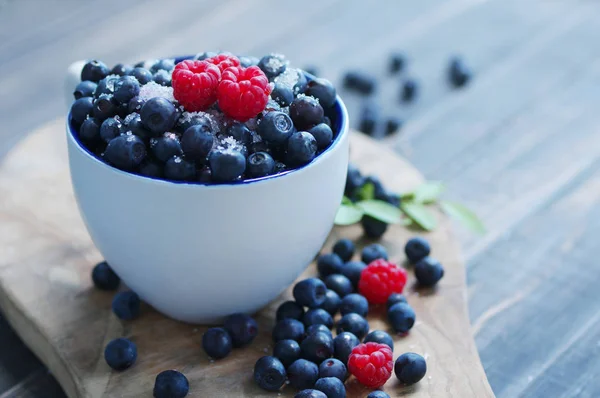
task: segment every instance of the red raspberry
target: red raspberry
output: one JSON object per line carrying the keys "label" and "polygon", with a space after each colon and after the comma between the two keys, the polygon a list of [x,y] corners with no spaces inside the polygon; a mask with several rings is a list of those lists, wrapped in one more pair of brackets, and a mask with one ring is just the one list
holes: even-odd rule
{"label": "red raspberry", "polygon": [[359,292],[372,304],[384,304],[392,293],[402,293],[407,280],[407,275],[404,269],[384,259],[379,259],[371,262],[361,273],[359,284]]}
{"label": "red raspberry", "polygon": [[176,100],[184,107],[186,111],[193,112],[205,110],[213,104],[217,98],[217,89],[221,75],[219,68],[213,64],[205,61],[198,61],[186,60],[177,64],[174,69],[172,75],[172,80],[173,94]]}
{"label": "red raspberry", "polygon": [[391,376],[393,368],[393,354],[388,345],[370,342],[368,343],[360,344],[353,348],[348,360],[348,371],[357,378],[357,380],[366,386],[374,389],[383,386]]}
{"label": "red raspberry", "polygon": [[222,72],[229,67],[234,66],[240,66],[240,62],[238,58],[232,55],[221,54],[216,56],[206,59],[206,61],[215,65],[219,67],[220,71]]}
{"label": "red raspberry", "polygon": [[220,109],[228,116],[242,122],[254,117],[259,113],[264,110],[268,100],[271,89],[267,78],[263,71],[256,66],[252,66],[247,68],[237,67],[229,67],[223,72],[221,82],[219,83],[217,95]]}

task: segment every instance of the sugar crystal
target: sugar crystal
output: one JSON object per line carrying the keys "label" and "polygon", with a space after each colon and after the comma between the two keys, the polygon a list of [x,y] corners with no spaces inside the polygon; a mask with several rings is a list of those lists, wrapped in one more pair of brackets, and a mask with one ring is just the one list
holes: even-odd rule
{"label": "sugar crystal", "polygon": [[146,101],[152,98],[158,97],[162,97],[172,102],[175,102],[175,99],[173,95],[173,88],[160,85],[154,82],[149,82],[141,87],[140,91],[138,96],[141,101]]}

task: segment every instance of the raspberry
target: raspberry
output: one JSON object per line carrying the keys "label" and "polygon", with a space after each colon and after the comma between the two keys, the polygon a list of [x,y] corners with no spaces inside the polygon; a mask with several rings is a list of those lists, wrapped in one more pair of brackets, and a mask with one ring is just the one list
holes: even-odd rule
{"label": "raspberry", "polygon": [[271,90],[267,77],[258,67],[252,66],[247,68],[237,67],[228,67],[223,73],[221,81],[218,86],[217,96],[220,109],[228,116],[234,119],[242,122],[254,117],[259,113],[265,109]]}
{"label": "raspberry", "polygon": [[369,343],[360,344],[353,349],[348,360],[348,371],[357,378],[359,382],[370,388],[378,388],[384,385],[391,376],[393,368],[393,354],[389,346],[382,344],[369,342]]}
{"label": "raspberry", "polygon": [[220,71],[222,72],[229,67],[233,66],[240,67],[240,62],[238,58],[232,55],[225,54],[221,54],[216,56],[206,59],[206,61],[215,65],[219,67]]}
{"label": "raspberry", "polygon": [[407,276],[405,270],[386,260],[382,259],[378,259],[370,263],[361,273],[359,284],[359,292],[372,304],[384,304],[392,293],[402,293],[407,280]]}
{"label": "raspberry", "polygon": [[217,98],[217,89],[221,75],[219,68],[211,63],[203,61],[198,61],[186,60],[177,64],[174,69],[172,75],[172,80],[173,94],[176,100],[189,112],[193,112],[205,110],[215,102]]}

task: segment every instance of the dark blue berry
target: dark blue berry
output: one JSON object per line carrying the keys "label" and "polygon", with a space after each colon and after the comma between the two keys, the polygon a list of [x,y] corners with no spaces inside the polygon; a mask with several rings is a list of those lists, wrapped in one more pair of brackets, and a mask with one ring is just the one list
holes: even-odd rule
{"label": "dark blue berry", "polygon": [[298,304],[311,308],[317,308],[325,302],[327,288],[325,284],[320,280],[316,278],[307,278],[297,283],[293,289],[293,294],[294,298]]}
{"label": "dark blue berry", "polygon": [[170,87],[172,84],[172,78],[170,73],[164,70],[160,70],[154,74],[153,77],[153,81],[158,84],[164,86]]}
{"label": "dark blue berry", "polygon": [[347,370],[345,364],[339,360],[335,358],[329,358],[321,363],[319,366],[319,377],[322,378],[329,377],[333,377],[337,378],[343,382],[347,377]]}
{"label": "dark blue berry", "polygon": [[324,116],[323,121],[323,123],[330,127],[331,129],[332,127],[332,123],[331,119],[327,116]]}
{"label": "dark blue berry", "polygon": [[125,104],[118,104],[117,107],[117,116],[121,119],[125,118],[126,117],[131,113],[128,108],[128,103],[123,103]]}
{"label": "dark blue berry", "polygon": [[336,329],[337,333],[339,334],[343,332],[349,332],[353,334],[360,340],[361,340],[365,337],[369,330],[369,325],[366,319],[358,314],[354,313],[350,313],[345,315],[338,321]]}
{"label": "dark blue berry", "polygon": [[472,72],[468,66],[464,62],[464,60],[458,57],[455,57],[450,60],[448,71],[448,77],[451,84],[455,87],[462,87],[468,83],[472,76]]}
{"label": "dark blue berry", "polygon": [[93,268],[92,273],[92,280],[96,288],[102,290],[109,291],[116,290],[120,283],[120,278],[111,268],[106,261],[105,261],[98,264]]}
{"label": "dark blue berry", "polygon": [[283,365],[287,368],[295,361],[300,358],[301,353],[300,346],[297,341],[289,339],[284,339],[286,340],[281,340],[276,343],[273,350],[273,356],[279,359]]}
{"label": "dark blue berry", "polygon": [[276,320],[280,321],[284,319],[293,319],[301,321],[304,315],[304,307],[294,301],[284,301],[278,308],[276,312]]}
{"label": "dark blue berry", "polygon": [[363,229],[364,234],[368,237],[374,239],[378,239],[382,237],[387,230],[388,224],[375,218],[368,215],[364,215],[361,220],[361,225]]}
{"label": "dark blue berry", "polygon": [[258,134],[266,141],[276,145],[280,145],[286,142],[295,130],[292,120],[285,112],[274,111],[273,112],[269,112],[261,119],[257,129]]}
{"label": "dark blue berry", "polygon": [[144,104],[146,102],[137,96],[133,98],[128,102],[128,109],[129,113],[139,113],[139,112]]}
{"label": "dark blue berry", "polygon": [[294,96],[295,95],[304,94],[308,86],[308,77],[303,71],[296,69],[293,70],[296,72],[297,80],[293,87]]}
{"label": "dark blue berry", "polygon": [[88,81],[98,82],[107,76],[110,72],[109,68],[102,62],[97,60],[89,60],[83,67],[81,73],[81,81],[90,80]]}
{"label": "dark blue berry", "polygon": [[135,67],[131,72],[131,76],[135,77],[141,85],[147,84],[148,83],[153,80],[153,76],[151,72],[148,70],[142,67]]}
{"label": "dark blue berry", "polygon": [[339,360],[344,364],[347,365],[348,359],[354,347],[360,344],[360,340],[353,334],[349,332],[342,332],[335,337],[334,342],[334,357]]}
{"label": "dark blue berry", "polygon": [[237,141],[245,145],[250,145],[253,140],[252,134],[248,127],[243,123],[237,122],[233,122],[227,129],[227,134],[232,137]]}
{"label": "dark blue berry", "polygon": [[259,60],[258,66],[265,74],[270,80],[283,73],[286,69],[288,61],[280,54],[271,54],[263,57]]}
{"label": "dark blue berry", "polygon": [[276,174],[281,173],[288,170],[287,166],[284,163],[280,162],[276,162],[273,174]]}
{"label": "dark blue berry", "polygon": [[306,328],[312,325],[324,325],[330,329],[333,325],[333,319],[331,315],[326,310],[319,308],[311,309],[304,314],[303,321]]}
{"label": "dark blue berry", "polygon": [[92,112],[94,117],[100,121],[103,121],[108,118],[116,115],[117,107],[113,101],[113,96],[109,94],[102,94],[94,101],[93,108]]}
{"label": "dark blue berry", "polygon": [[164,171],[165,178],[169,180],[182,181],[193,181],[196,177],[196,169],[194,164],[179,156],[174,156],[168,160],[165,164]]}
{"label": "dark blue berry", "polygon": [[295,127],[300,130],[306,130],[318,124],[322,121],[324,114],[323,108],[315,98],[308,96],[302,95],[293,100],[289,108],[289,113]]}
{"label": "dark blue berry", "polygon": [[405,65],[406,60],[404,54],[400,53],[394,53],[390,55],[389,70],[391,74],[395,74],[402,71]]}
{"label": "dark blue berry", "polygon": [[365,398],[390,398],[390,396],[386,393],[385,392],[380,390],[375,390],[377,391],[373,391]]}
{"label": "dark blue berry", "polygon": [[288,339],[298,341],[302,340],[305,332],[305,328],[303,323],[295,319],[287,318],[277,322],[272,332],[272,337],[275,342]]}
{"label": "dark blue berry", "polygon": [[214,327],[207,330],[202,337],[202,347],[208,356],[215,359],[222,359],[229,355],[232,349],[232,339],[228,332],[223,328]]}
{"label": "dark blue berry", "polygon": [[361,109],[360,114],[359,130],[368,135],[372,136],[376,131],[377,124],[379,119],[380,107],[376,102],[372,101],[368,101],[363,104]]}
{"label": "dark blue berry", "polygon": [[141,108],[140,115],[142,122],[146,127],[150,131],[157,135],[171,130],[175,125],[178,115],[176,108],[171,102],[164,98],[160,97],[156,97],[148,100]]}
{"label": "dark blue berry", "polygon": [[316,78],[308,82],[308,86],[305,92],[306,95],[311,96],[318,99],[320,105],[324,108],[330,108],[335,103],[336,99],[336,89],[329,80],[320,78]]}
{"label": "dark blue berry", "polygon": [[358,169],[353,165],[349,163],[348,168],[345,189],[345,195],[351,198],[353,197],[358,189],[364,185],[365,180]]}
{"label": "dark blue berry", "polygon": [[273,90],[271,93],[271,98],[277,102],[280,106],[284,107],[289,106],[294,99],[294,93],[291,86],[290,87],[281,83],[275,83]]}
{"label": "dark blue berry", "polygon": [[132,76],[127,76],[127,75],[119,78],[114,85],[114,98],[117,102],[122,103],[127,103],[134,97],[138,96],[140,90],[140,86],[138,81]]}
{"label": "dark blue berry", "polygon": [[122,128],[122,124],[119,118],[112,118],[112,117],[103,121],[100,127],[100,132],[99,130],[100,137],[104,142],[108,143],[114,138],[120,135]]}
{"label": "dark blue berry", "polygon": [[318,365],[305,359],[298,359],[289,366],[287,370],[287,376],[291,386],[295,389],[299,390],[312,388],[318,379],[319,373]]}
{"label": "dark blue berry", "polygon": [[133,342],[125,338],[118,338],[109,342],[105,348],[104,353],[104,357],[106,362],[112,369],[120,371],[127,369],[133,365],[137,358],[137,347]]}
{"label": "dark blue berry", "polygon": [[337,313],[338,310],[341,303],[341,299],[335,291],[328,289],[326,293],[326,297],[324,303],[318,308],[321,308],[328,312],[333,316]]}
{"label": "dark blue berry", "polygon": [[416,263],[414,268],[415,276],[420,285],[429,287],[436,285],[439,281],[444,275],[444,269],[439,261],[431,257],[427,256]]}
{"label": "dark blue berry", "polygon": [[319,123],[308,130],[308,131],[315,139],[317,143],[317,148],[321,150],[327,148],[330,144],[333,138],[333,133],[331,129],[327,124],[323,123]]}
{"label": "dark blue berry", "polygon": [[386,198],[387,194],[386,190],[381,182],[378,177],[371,175],[366,177],[365,182],[367,184],[372,184],[373,188],[374,199],[383,200]]}
{"label": "dark blue berry", "polygon": [[331,337],[333,338],[332,331],[331,333],[330,327],[329,327],[324,324],[314,324],[309,326],[306,330],[305,335],[307,336],[318,332],[322,332],[327,334]]}
{"label": "dark blue berry", "polygon": [[407,79],[409,80],[404,81],[402,85],[401,92],[401,97],[402,101],[407,102],[411,102],[416,98],[418,91],[418,85],[416,81],[411,79]]}
{"label": "dark blue berry", "polygon": [[425,375],[427,370],[426,361],[421,355],[414,353],[404,353],[395,360],[394,371],[396,376],[400,382],[406,385],[411,385],[416,383],[422,379]]}
{"label": "dark blue berry", "polygon": [[407,299],[406,298],[403,294],[397,293],[392,293],[388,298],[386,303],[386,307],[389,311],[389,308],[395,304],[400,302],[407,303]]}
{"label": "dark blue berry", "polygon": [[156,73],[162,70],[168,72],[173,70],[175,66],[175,62],[174,59],[163,59],[159,60],[151,66],[150,71],[152,73]]}
{"label": "dark blue berry", "polygon": [[258,58],[250,56],[241,56],[239,57],[238,57],[240,61],[240,65],[245,68],[249,67],[250,66],[256,66],[260,61]]}
{"label": "dark blue berry", "polygon": [[389,334],[384,331],[377,330],[368,334],[364,339],[363,343],[371,342],[388,345],[393,352],[394,346],[393,339]]}
{"label": "dark blue berry", "polygon": [[254,382],[261,388],[268,391],[278,391],[284,384],[286,380],[286,371],[284,365],[277,358],[270,356],[262,356],[256,363],[254,367]]}
{"label": "dark blue berry", "polygon": [[134,64],[134,68],[144,68],[148,69],[158,61],[157,59],[146,59],[148,60],[139,61],[138,63]]}
{"label": "dark blue berry", "polygon": [[121,135],[111,140],[108,144],[105,151],[105,159],[111,164],[120,169],[127,170],[131,170],[140,165],[146,156],[146,148],[142,140],[135,135]]}
{"label": "dark blue berry", "polygon": [[100,124],[97,118],[87,118],[82,124],[79,131],[79,136],[81,140],[87,143],[94,143],[98,141],[100,137]]}
{"label": "dark blue berry", "polygon": [[310,162],[315,158],[317,151],[317,143],[315,138],[309,133],[305,131],[299,131],[292,134],[288,140],[287,146],[288,162],[292,165],[297,166],[304,165]]}
{"label": "dark blue berry", "polygon": [[212,133],[212,129],[209,124],[203,122],[190,126],[183,134],[181,140],[181,147],[186,157],[197,162],[204,162],[213,147],[214,137]]}
{"label": "dark blue berry", "polygon": [[197,171],[197,181],[207,184],[211,182],[212,180],[212,172],[210,168],[211,167],[205,166],[203,167]]}
{"label": "dark blue berry", "polygon": [[229,333],[234,347],[241,347],[251,343],[254,340],[258,333],[258,324],[253,318],[246,314],[240,313],[229,315],[225,320],[224,325],[225,330]]}
{"label": "dark blue berry", "polygon": [[411,306],[407,303],[400,302],[393,305],[389,308],[387,313],[389,322],[396,333],[407,333],[413,326],[415,322],[416,316],[414,311]]}
{"label": "dark blue berry", "polygon": [[381,258],[387,260],[388,260],[388,256],[387,251],[382,245],[378,244],[371,244],[364,247],[361,254],[362,261],[367,265],[373,261]]}
{"label": "dark blue berry", "polygon": [[155,380],[153,391],[153,398],[183,398],[189,393],[189,383],[186,377],[181,372],[174,370],[166,370],[158,374]]}
{"label": "dark blue berry", "polygon": [[132,113],[132,114],[125,118],[122,127],[122,133],[130,132],[144,140],[148,140],[153,135],[150,131],[146,129],[141,121],[140,115],[136,113]]}
{"label": "dark blue berry", "polygon": [[326,359],[331,357],[334,351],[333,346],[333,341],[332,336],[321,331],[307,336],[300,344],[302,358],[306,359],[315,363],[319,364]]}
{"label": "dark blue berry", "polygon": [[248,176],[256,178],[266,176],[272,174],[275,168],[275,161],[269,153],[265,152],[255,152],[250,155],[247,159],[247,164],[246,171]]}
{"label": "dark blue berry", "polygon": [[346,390],[343,381],[335,377],[319,378],[315,384],[315,389],[324,392],[328,398],[346,398]]}
{"label": "dark blue berry", "polygon": [[387,193],[387,195],[383,200],[388,203],[396,207],[400,207],[401,201],[401,196],[397,194],[393,193]]}
{"label": "dark blue berry", "polygon": [[342,261],[347,262],[351,259],[354,254],[355,250],[355,246],[352,240],[344,238],[337,241],[334,245],[332,251],[340,257]]}
{"label": "dark blue berry", "polygon": [[113,75],[123,76],[131,73],[133,69],[133,66],[126,64],[121,63],[117,64],[111,69],[110,74]]}
{"label": "dark blue berry", "polygon": [[344,265],[344,263],[340,256],[334,253],[327,253],[319,256],[317,260],[317,269],[321,277],[326,277],[333,274],[340,274],[341,270]]}
{"label": "dark blue berry", "polygon": [[410,238],[406,244],[404,250],[406,255],[409,262],[414,264],[424,258],[430,254],[431,250],[429,242],[425,239],[421,237]]}
{"label": "dark blue berry", "polygon": [[305,389],[301,391],[294,395],[294,398],[327,398],[326,394],[320,391],[312,389]]}
{"label": "dark blue berry", "polygon": [[154,160],[146,158],[139,166],[139,174],[149,177],[156,178],[163,178],[163,165]]}
{"label": "dark blue berry", "polygon": [[115,86],[119,79],[119,77],[115,75],[110,75],[99,81],[93,95],[97,98],[104,94],[108,94],[112,95],[114,91]]}
{"label": "dark blue berry", "polygon": [[216,149],[209,154],[209,162],[212,173],[212,177],[214,181],[221,182],[234,181],[244,173],[246,168],[246,159],[242,153],[236,150],[226,149],[222,150]]}
{"label": "dark blue berry", "polygon": [[366,317],[369,309],[367,299],[363,296],[357,293],[353,293],[345,296],[342,300],[340,307],[340,312],[342,316],[351,313],[356,313],[361,316]]}
{"label": "dark blue berry", "polygon": [[199,53],[195,56],[194,56],[193,60],[203,60],[214,57],[218,55],[218,53],[209,51],[205,51],[207,52],[203,52]]}
{"label": "dark blue berry", "polygon": [[138,317],[140,313],[141,302],[139,296],[135,292],[131,291],[124,291],[116,294],[113,299],[112,304],[112,310],[115,315],[120,319],[125,320],[132,320]]}
{"label": "dark blue berry", "polygon": [[182,151],[181,146],[179,139],[176,134],[167,132],[160,137],[156,139],[151,139],[151,148],[152,152],[156,159],[164,163],[174,156],[178,156],[182,155]]}
{"label": "dark blue berry", "polygon": [[345,263],[341,270],[342,275],[346,276],[352,283],[355,289],[357,289],[360,278],[362,271],[366,268],[366,264],[361,261],[352,261]]}
{"label": "dark blue berry", "polygon": [[390,117],[386,120],[385,127],[385,135],[390,135],[394,133],[399,130],[402,126],[403,124],[402,120],[396,117]]}
{"label": "dark blue berry", "polygon": [[367,74],[363,72],[355,71],[348,71],[344,76],[343,81],[343,85],[346,89],[360,93],[364,95],[371,94],[375,90],[376,86],[376,80],[374,77]]}
{"label": "dark blue berry", "polygon": [[350,280],[341,274],[333,274],[326,277],[324,281],[328,289],[335,291],[342,299],[347,295],[353,292],[354,290],[353,286]]}
{"label": "dark blue berry", "polygon": [[94,94],[95,89],[96,91],[97,84],[91,81],[81,81],[76,87],[73,94],[76,100],[83,97],[92,97]]}
{"label": "dark blue berry", "polygon": [[83,123],[83,122],[91,113],[93,109],[93,99],[90,97],[82,97],[82,98],[75,100],[72,105],[70,111],[71,117],[74,122],[79,125]]}

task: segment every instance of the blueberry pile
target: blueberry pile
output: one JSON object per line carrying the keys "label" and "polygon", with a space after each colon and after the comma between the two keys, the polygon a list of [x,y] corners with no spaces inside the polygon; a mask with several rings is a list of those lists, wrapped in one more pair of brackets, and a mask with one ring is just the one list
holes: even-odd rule
{"label": "blueberry pile", "polygon": [[[258,66],[269,80],[271,89],[269,98],[262,110],[248,120],[239,121],[222,113],[218,101],[203,111],[189,111],[175,99],[172,74],[178,63],[173,58],[141,62],[133,66],[118,63],[111,70],[102,62],[95,60],[87,62],[81,71],[81,81],[74,90],[74,100],[70,112],[70,124],[82,144],[99,159],[119,169],[140,175],[164,180],[204,183],[233,183],[287,172],[308,164],[331,145],[339,129],[339,122],[333,109],[336,99],[336,89],[330,82],[289,66],[289,62],[281,55],[267,55],[260,59],[249,57],[236,58],[228,53],[221,53],[232,57],[244,68]],[[200,53],[193,60],[208,62],[219,53]]]}

